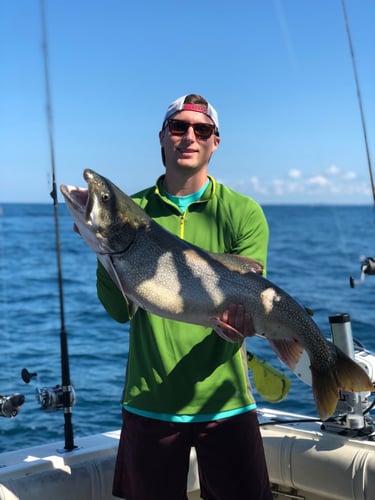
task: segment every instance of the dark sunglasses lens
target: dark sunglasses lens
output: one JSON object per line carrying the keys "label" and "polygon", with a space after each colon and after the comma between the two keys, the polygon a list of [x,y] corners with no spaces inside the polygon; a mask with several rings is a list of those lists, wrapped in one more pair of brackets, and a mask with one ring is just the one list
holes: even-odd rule
{"label": "dark sunglasses lens", "polygon": [[196,135],[204,139],[206,139],[210,137],[212,135],[213,131],[213,126],[209,124],[195,124],[194,127],[194,131]]}
{"label": "dark sunglasses lens", "polygon": [[189,123],[179,120],[169,120],[168,123],[170,132],[173,134],[178,135],[183,135],[188,130],[189,124]]}

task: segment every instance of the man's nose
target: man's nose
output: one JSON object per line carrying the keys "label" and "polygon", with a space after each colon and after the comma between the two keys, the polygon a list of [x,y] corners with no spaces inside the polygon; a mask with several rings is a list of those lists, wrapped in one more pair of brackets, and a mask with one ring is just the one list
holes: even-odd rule
{"label": "man's nose", "polygon": [[196,137],[195,134],[194,129],[192,125],[189,125],[189,126],[186,131],[183,135],[183,137],[191,140],[194,141]]}

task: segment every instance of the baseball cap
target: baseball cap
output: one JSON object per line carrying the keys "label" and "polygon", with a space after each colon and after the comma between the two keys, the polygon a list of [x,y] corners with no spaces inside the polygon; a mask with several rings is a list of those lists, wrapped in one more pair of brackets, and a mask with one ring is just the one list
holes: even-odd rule
{"label": "baseball cap", "polygon": [[172,102],[169,106],[165,115],[163,122],[163,128],[165,128],[167,120],[176,113],[180,111],[186,110],[198,112],[202,113],[206,115],[211,118],[215,125],[217,130],[217,135],[219,135],[219,124],[218,115],[216,111],[213,106],[209,103],[205,104],[191,103],[185,103],[185,100],[188,95],[184,95]]}

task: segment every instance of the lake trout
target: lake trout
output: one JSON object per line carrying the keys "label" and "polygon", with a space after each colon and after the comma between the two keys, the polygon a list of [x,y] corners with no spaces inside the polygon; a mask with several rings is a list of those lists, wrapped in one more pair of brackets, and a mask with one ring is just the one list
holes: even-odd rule
{"label": "lake trout", "polygon": [[89,189],[61,184],[61,191],[78,230],[83,238],[96,254],[128,302],[131,314],[139,307],[162,317],[211,328],[227,341],[244,340],[243,334],[222,321],[220,317],[230,304],[242,304],[251,315],[256,334],[266,338],[282,361],[293,371],[304,350],[308,353],[311,366],[313,395],[320,418],[324,421],[335,412],[339,395],[339,389],[355,392],[373,391],[373,384],[365,371],[343,352],[325,338],[307,311],[282,289],[261,275],[262,266],[251,259],[231,254],[219,254],[211,253],[190,244],[165,230],[148,216],[145,211],[110,181],[91,170],[87,169],[83,173]]}

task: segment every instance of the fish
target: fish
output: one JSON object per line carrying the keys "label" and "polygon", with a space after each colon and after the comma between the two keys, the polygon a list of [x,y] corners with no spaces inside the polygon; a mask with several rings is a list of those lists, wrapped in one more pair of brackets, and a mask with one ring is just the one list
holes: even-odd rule
{"label": "fish", "polygon": [[172,234],[163,228],[111,181],[90,169],[84,169],[83,176],[88,188],[61,184],[60,189],[77,230],[88,245],[94,252],[122,293],[129,306],[131,317],[140,308],[165,318],[204,326],[212,329],[227,341],[242,342],[245,336],[220,318],[230,304],[242,304],[246,311],[250,313],[256,334],[267,339],[278,356],[293,372],[304,351],[308,353],[312,378],[312,390],[318,414],[323,421],[334,415],[341,390],[355,392],[372,392],[374,387],[365,370],[325,337],[306,309],[284,290],[263,276],[261,264],[249,258],[232,254],[221,254],[206,251]]}

